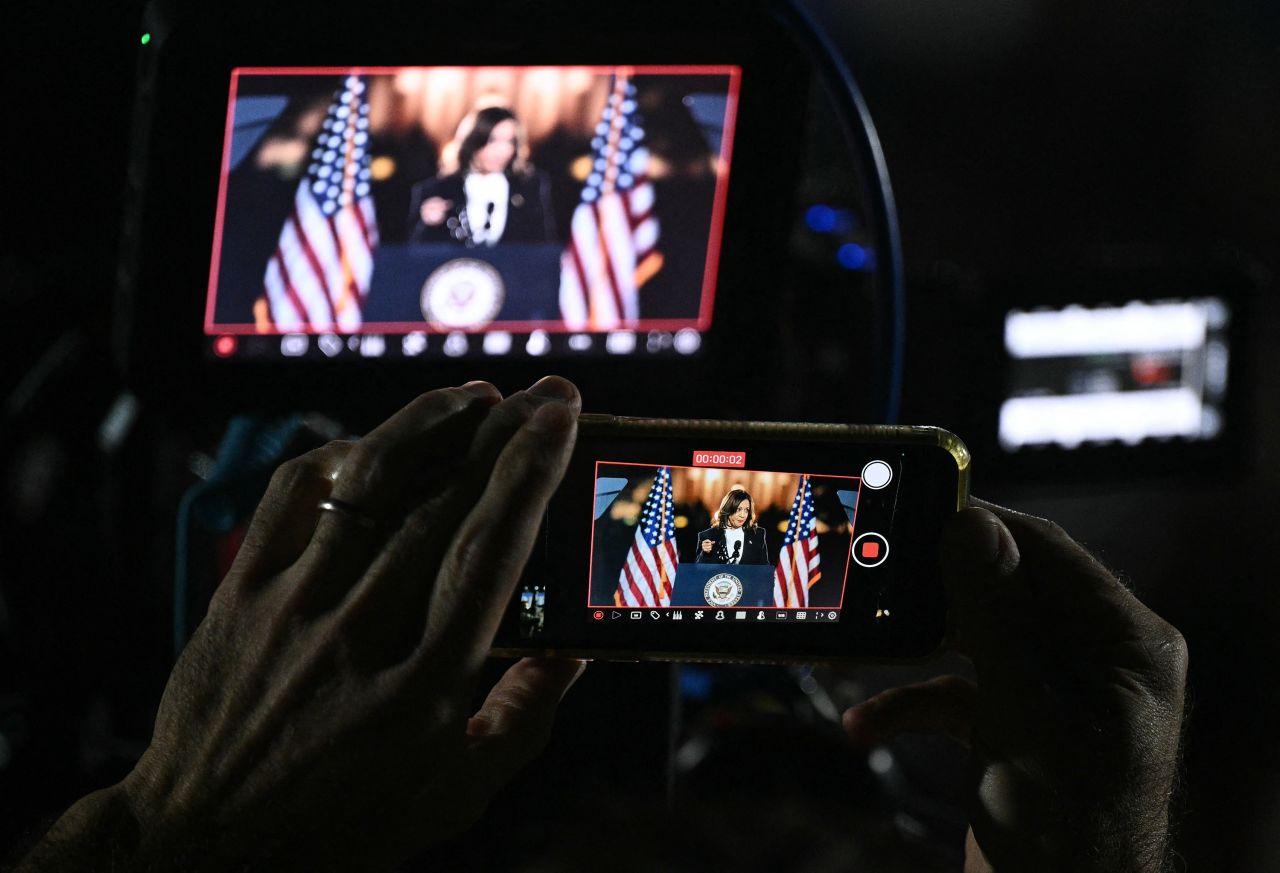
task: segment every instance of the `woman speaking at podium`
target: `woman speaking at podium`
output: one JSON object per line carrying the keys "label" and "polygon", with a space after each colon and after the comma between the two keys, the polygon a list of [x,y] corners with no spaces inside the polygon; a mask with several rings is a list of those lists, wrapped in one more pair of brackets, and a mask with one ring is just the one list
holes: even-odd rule
{"label": "woman speaking at podium", "polygon": [[753,500],[745,489],[733,488],[724,497],[716,514],[717,524],[697,535],[696,563],[743,564],[769,564],[765,529],[755,525],[756,517]]}
{"label": "woman speaking at podium", "polygon": [[442,175],[415,184],[411,197],[412,242],[456,242],[468,246],[492,246],[500,242],[551,242],[555,239],[548,177],[528,164],[524,131],[514,113],[505,107],[490,106],[465,117],[442,161]]}

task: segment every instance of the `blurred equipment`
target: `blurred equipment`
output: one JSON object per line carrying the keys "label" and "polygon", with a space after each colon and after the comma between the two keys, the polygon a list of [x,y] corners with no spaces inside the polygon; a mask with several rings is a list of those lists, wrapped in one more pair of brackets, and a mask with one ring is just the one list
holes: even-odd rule
{"label": "blurred equipment", "polygon": [[1080,307],[1008,312],[1005,321],[1005,350],[1009,357],[1008,393],[1000,408],[999,440],[1007,452],[1050,443],[1071,450],[1085,443],[1120,443],[1136,447],[1146,440],[1185,439],[1195,441],[1216,438],[1222,431],[1228,372],[1229,350],[1226,332],[1232,314],[1224,300],[1212,297],[1188,300],[1132,301],[1119,306]]}

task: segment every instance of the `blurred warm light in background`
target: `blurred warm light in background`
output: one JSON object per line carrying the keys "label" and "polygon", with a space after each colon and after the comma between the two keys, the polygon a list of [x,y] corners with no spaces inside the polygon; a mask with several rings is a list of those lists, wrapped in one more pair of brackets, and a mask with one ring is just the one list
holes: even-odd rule
{"label": "blurred warm light in background", "polygon": [[[378,138],[403,138],[421,131],[435,146],[442,173],[450,165],[460,124],[472,112],[492,105],[511,109],[525,128],[528,147],[561,132],[582,140],[591,136],[609,96],[610,77],[591,67],[434,67],[404,69],[392,75],[371,76],[368,90],[370,130]],[[298,117],[291,130],[265,139],[256,159],[259,167],[295,180],[305,168],[308,152],[324,119],[330,96],[318,96]],[[726,172],[727,167],[718,155],[703,155],[673,163],[667,156],[650,152],[646,172],[652,180],[676,176],[695,178]],[[371,171],[375,182],[388,180],[401,169],[393,158],[374,156]],[[591,170],[592,156],[586,152],[573,158],[565,169],[576,181],[584,182]]]}
{"label": "blurred warm light in background", "polygon": [[595,74],[591,68],[577,67],[493,68],[442,67],[425,69],[406,69],[389,78],[374,79],[369,90],[371,125],[374,130],[402,134],[417,124],[435,143],[449,143],[465,115],[480,107],[499,105],[510,109],[519,117],[532,143],[549,136],[559,125],[581,134],[592,129],[602,110],[608,95],[609,78]]}
{"label": "blurred warm light in background", "polygon": [[371,175],[374,181],[384,181],[395,174],[397,167],[395,160],[388,156],[379,156],[372,159],[370,165],[370,169]]}

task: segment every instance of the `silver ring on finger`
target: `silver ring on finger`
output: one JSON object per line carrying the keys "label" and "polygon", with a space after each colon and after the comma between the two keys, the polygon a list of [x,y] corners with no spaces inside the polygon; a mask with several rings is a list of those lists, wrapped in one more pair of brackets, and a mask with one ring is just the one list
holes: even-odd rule
{"label": "silver ring on finger", "polygon": [[367,530],[374,530],[380,527],[378,520],[366,513],[358,507],[345,501],[333,499],[327,499],[319,502],[317,506],[321,511],[330,512],[354,523]]}

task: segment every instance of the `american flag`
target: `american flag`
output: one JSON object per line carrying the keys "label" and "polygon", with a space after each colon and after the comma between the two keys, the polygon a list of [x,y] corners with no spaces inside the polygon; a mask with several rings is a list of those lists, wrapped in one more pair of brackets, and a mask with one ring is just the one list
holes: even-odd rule
{"label": "american flag", "polygon": [[355,330],[362,324],[362,307],[370,285],[378,237],[370,189],[368,113],[364,82],[355,75],[347,76],[335,96],[311,152],[309,167],[295,194],[291,212],[283,225],[275,252],[269,260],[264,277],[267,328],[280,331]]}
{"label": "american flag", "polygon": [[571,240],[562,256],[560,294],[562,318],[570,329],[606,330],[635,323],[639,318],[638,289],[661,267],[662,255],[656,249],[660,227],[654,213],[654,189],[647,176],[649,153],[642,144],[645,136],[636,108],[635,87],[627,74],[615,75],[610,94],[592,140],[592,164],[571,222]]}
{"label": "american flag", "polygon": [[808,591],[821,577],[812,491],[808,475],[803,475],[794,499],[774,576],[774,606],[781,608],[795,608],[808,607]]}
{"label": "american flag", "polygon": [[670,467],[660,467],[642,509],[636,529],[635,538],[619,577],[619,586],[614,598],[615,606],[669,606],[678,560],[675,539],[674,506]]}

